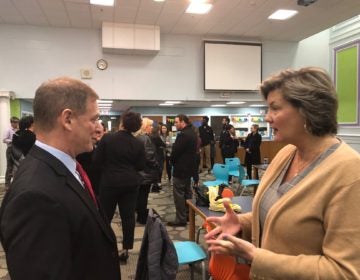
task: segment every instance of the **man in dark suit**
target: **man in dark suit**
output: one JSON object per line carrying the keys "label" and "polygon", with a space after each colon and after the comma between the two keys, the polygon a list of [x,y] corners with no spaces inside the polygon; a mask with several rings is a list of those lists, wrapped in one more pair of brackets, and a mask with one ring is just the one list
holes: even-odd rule
{"label": "man in dark suit", "polygon": [[59,78],[44,83],[37,89],[33,105],[37,141],[21,164],[11,188],[4,198],[0,213],[0,232],[1,242],[5,250],[8,269],[12,280],[67,279],[100,280],[98,279],[119,280],[120,276],[116,238],[105,216],[101,206],[94,196],[85,175],[76,166],[75,157],[79,154],[93,149],[92,139],[99,116],[97,102],[98,96],[92,89],[82,82],[69,78]]}
{"label": "man in dark suit", "polygon": [[197,168],[196,163],[196,151],[197,137],[187,116],[182,114],[178,114],[175,119],[175,126],[179,132],[172,147],[171,161],[174,168],[173,173],[173,193],[176,212],[176,220],[168,222],[168,226],[185,226],[187,222],[187,212],[186,199],[190,199],[192,196],[191,184],[190,180]]}

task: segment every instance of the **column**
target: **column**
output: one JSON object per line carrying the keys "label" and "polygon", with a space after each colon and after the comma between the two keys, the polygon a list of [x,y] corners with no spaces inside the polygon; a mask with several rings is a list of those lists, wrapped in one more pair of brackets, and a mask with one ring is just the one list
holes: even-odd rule
{"label": "column", "polygon": [[6,144],[3,143],[3,136],[5,132],[5,131],[10,125],[10,99],[15,97],[15,96],[14,92],[0,89],[0,135],[1,139],[0,148],[0,183],[4,183],[5,179],[6,163]]}

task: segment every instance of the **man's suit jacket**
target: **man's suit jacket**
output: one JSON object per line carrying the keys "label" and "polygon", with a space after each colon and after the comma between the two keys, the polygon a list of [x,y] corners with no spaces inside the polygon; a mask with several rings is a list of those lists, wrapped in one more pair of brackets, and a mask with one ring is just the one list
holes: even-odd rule
{"label": "man's suit jacket", "polygon": [[115,236],[101,208],[98,210],[85,189],[64,165],[64,164],[49,153],[35,145],[20,166],[10,190],[5,196],[0,213],[0,225],[1,241],[5,250],[8,268],[12,280],[24,279],[29,280],[51,279],[94,280],[121,280],[116,240]]}
{"label": "man's suit jacket", "polygon": [[197,137],[191,125],[188,125],[180,131],[177,136],[175,142],[172,147],[171,161],[174,167],[173,176],[179,178],[183,179],[192,177],[196,171],[197,166],[196,161],[196,153]]}

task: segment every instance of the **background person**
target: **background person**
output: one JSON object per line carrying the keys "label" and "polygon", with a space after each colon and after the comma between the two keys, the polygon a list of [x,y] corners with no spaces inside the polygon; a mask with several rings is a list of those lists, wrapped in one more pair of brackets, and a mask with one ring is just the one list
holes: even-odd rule
{"label": "background person", "polygon": [[142,118],[142,124],[141,129],[135,133],[136,138],[142,142],[145,151],[144,156],[145,164],[144,169],[139,172],[141,178],[141,182],[139,192],[137,199],[136,211],[137,215],[137,222],[141,224],[145,225],[147,220],[148,215],[148,211],[147,207],[149,194],[152,184],[156,184],[153,187],[153,191],[161,191],[156,188],[160,171],[160,167],[156,155],[157,151],[155,146],[149,136],[153,128],[153,121],[148,118]]}
{"label": "background person", "polygon": [[212,168],[211,159],[211,146],[214,142],[214,134],[212,129],[208,124],[209,118],[205,115],[202,120],[202,124],[199,128],[199,133],[201,141],[200,165],[200,172],[202,172],[205,165],[206,171],[210,172]]}
{"label": "background person", "polygon": [[122,250],[119,255],[119,259],[121,263],[126,264],[129,256],[128,250],[133,249],[135,224],[135,211],[137,198],[141,181],[138,174],[139,171],[144,169],[145,163],[144,147],[140,141],[134,137],[132,133],[136,132],[141,127],[142,121],[139,113],[129,111],[125,111],[121,116],[120,127],[119,131],[112,133],[105,134],[99,143],[94,155],[94,162],[96,166],[102,166],[102,171],[100,181],[100,200],[104,207],[108,220],[111,221],[115,212],[116,206],[118,206],[122,225],[123,238],[122,245]]}
{"label": "background person", "polygon": [[0,211],[0,237],[6,256],[7,265],[11,279],[85,279],[90,280],[107,279],[120,280],[120,271],[118,262],[116,238],[105,216],[101,205],[91,194],[91,185],[82,183],[86,176],[81,177],[76,169],[77,164],[75,158],[79,154],[93,149],[92,140],[99,115],[97,103],[98,96],[90,87],[80,81],[65,77],[45,82],[36,90],[33,107],[37,141],[21,164],[10,189],[5,196]]}
{"label": "background person", "polygon": [[11,155],[12,140],[14,133],[18,130],[18,126],[19,120],[18,118],[14,116],[10,118],[10,126],[5,132],[3,136],[3,143],[7,144],[6,155],[6,159],[7,163],[5,175],[5,189],[6,191],[9,187],[11,182],[13,171],[13,161]]}
{"label": "background person", "polygon": [[[299,70],[286,70],[264,81],[261,87],[261,91],[269,106],[266,118],[274,132],[274,141],[288,143],[274,158],[263,176],[254,200],[252,213],[236,215],[227,205],[227,214],[220,218],[211,217],[207,220],[215,223],[219,226],[206,236],[210,251],[219,253],[239,256],[251,262],[250,279],[360,279],[360,248],[356,244],[360,244],[360,221],[355,213],[360,213],[360,176],[358,169],[360,162],[360,155],[349,146],[335,136],[337,132],[337,120],[336,116],[338,105],[336,93],[330,77],[324,70],[317,68],[304,68]],[[235,237],[240,231],[244,239]],[[218,234],[218,239],[212,239]]]}
{"label": "background person", "polygon": [[171,185],[172,171],[172,167],[170,161],[170,157],[172,149],[172,140],[167,127],[165,124],[162,124],[160,130],[160,136],[162,140],[165,144],[166,145],[165,148],[164,152],[165,156],[165,163],[166,171],[168,178],[168,183],[169,187]]}
{"label": "background person", "polygon": [[260,147],[262,141],[262,137],[259,133],[259,127],[256,123],[251,126],[251,131],[247,136],[245,140],[241,140],[241,146],[243,146],[245,150],[245,160],[244,160],[247,170],[248,178],[252,180],[252,165],[255,164],[260,164],[261,162]]}
{"label": "background person", "polygon": [[175,125],[178,132],[176,139],[172,147],[171,162],[174,168],[173,173],[173,194],[176,211],[176,216],[175,221],[169,221],[167,225],[176,227],[179,226],[186,226],[187,222],[187,214],[188,208],[186,204],[186,199],[192,198],[191,182],[191,178],[197,169],[196,162],[196,136],[191,123],[186,115],[180,114],[175,117]]}

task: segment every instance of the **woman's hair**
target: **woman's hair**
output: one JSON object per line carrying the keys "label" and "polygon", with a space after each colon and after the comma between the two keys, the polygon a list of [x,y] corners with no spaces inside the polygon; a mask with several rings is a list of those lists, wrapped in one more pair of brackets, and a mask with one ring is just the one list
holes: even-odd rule
{"label": "woman's hair", "polygon": [[162,127],[166,127],[167,131],[166,130],[165,136],[168,136],[169,134],[169,130],[166,124],[161,124],[160,129],[160,134],[163,135],[162,131]]}
{"label": "woman's hair", "polygon": [[338,102],[335,88],[330,77],[324,69],[313,67],[306,67],[298,70],[288,69],[266,79],[262,84],[260,88],[263,97],[267,100],[269,93],[275,90],[279,90],[283,98],[293,106],[298,109],[305,119],[305,126],[307,131],[313,135],[320,136],[331,134],[333,135],[337,133],[337,116]]}
{"label": "woman's hair", "polygon": [[258,133],[259,130],[259,125],[257,124],[252,124],[252,127],[254,127]]}
{"label": "woman's hair", "polygon": [[134,133],[132,132],[136,132],[140,128],[142,124],[142,120],[140,114],[132,111],[125,111],[121,116],[121,123],[123,128],[128,131]]}
{"label": "woman's hair", "polygon": [[19,130],[24,130],[28,129],[33,125],[34,121],[34,120],[33,116],[29,115],[30,116],[25,116],[20,119],[19,124]]}
{"label": "woman's hair", "polygon": [[153,120],[150,119],[146,117],[142,118],[142,124],[137,131],[135,131],[134,135],[135,137],[139,135],[143,135],[146,134],[146,128],[151,125],[153,124]]}

